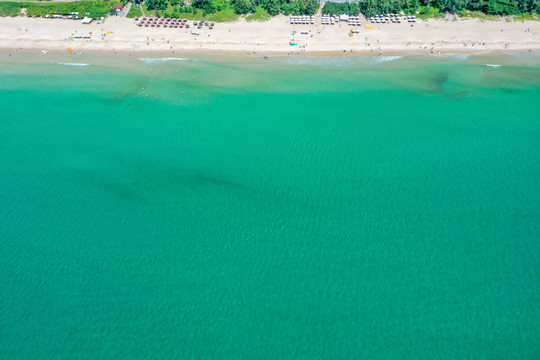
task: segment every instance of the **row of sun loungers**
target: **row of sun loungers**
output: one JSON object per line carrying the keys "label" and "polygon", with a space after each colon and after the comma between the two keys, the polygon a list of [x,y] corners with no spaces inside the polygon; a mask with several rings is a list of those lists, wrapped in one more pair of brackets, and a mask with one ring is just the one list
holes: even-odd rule
{"label": "row of sun loungers", "polygon": [[199,22],[196,21],[192,23],[194,24],[192,25],[197,26],[198,29],[202,29],[205,26],[209,28],[209,29],[213,29],[214,25],[214,23],[212,22],[199,21]]}
{"label": "row of sun loungers", "polygon": [[416,22],[416,17],[414,16],[401,16],[401,17],[396,14],[389,14],[385,15],[376,15],[373,17],[369,18],[370,23],[392,23],[411,22]]}
{"label": "row of sun loungers", "polygon": [[[76,15],[61,15],[57,14],[51,15],[48,14],[48,15],[43,16],[43,18],[60,19],[69,20],[71,20],[76,19],[74,20],[80,19],[80,17]],[[37,15],[35,16],[31,16],[35,18],[40,18],[41,16],[42,15]]]}
{"label": "row of sun loungers", "polygon": [[[164,18],[150,17],[144,17],[142,18],[135,18],[136,25],[139,27],[165,28],[185,28],[189,30],[190,26],[187,19]],[[206,25],[209,29],[213,29],[215,23],[202,21],[198,22],[193,22],[193,26],[199,29]]]}
{"label": "row of sun loungers", "polygon": [[361,26],[360,16],[349,16],[347,21],[349,26]]}
{"label": "row of sun loungers", "polygon": [[307,16],[303,15],[305,16],[291,16],[290,19],[290,24],[314,24],[314,20],[315,22],[314,16]]}
{"label": "row of sun loungers", "polygon": [[323,15],[322,18],[322,25],[333,25],[337,22],[339,22],[339,17],[335,16]]}
{"label": "row of sun loungers", "polygon": [[[352,16],[347,16],[343,19],[341,19],[342,22],[348,22],[348,25],[353,26],[361,26],[361,21],[359,16],[358,16],[350,15]],[[340,18],[340,17],[336,16],[324,15],[322,17],[322,25],[333,25],[336,23],[340,22]]]}

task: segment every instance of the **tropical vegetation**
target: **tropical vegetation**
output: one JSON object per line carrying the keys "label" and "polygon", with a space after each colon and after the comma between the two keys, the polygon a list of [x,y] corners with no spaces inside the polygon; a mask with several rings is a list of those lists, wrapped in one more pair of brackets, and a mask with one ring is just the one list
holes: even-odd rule
{"label": "tropical vegetation", "polygon": [[[484,16],[511,15],[526,19],[537,19],[540,12],[540,0],[360,0],[356,2],[344,3],[327,2],[322,10],[323,14],[337,15],[342,13],[353,14],[362,13],[368,17],[378,14],[396,13],[417,14],[421,17],[442,17],[446,13],[454,13],[460,16],[472,16],[477,17]],[[320,4],[317,0],[185,0],[133,0],[134,5],[128,17],[133,17],[141,14],[193,19],[207,19],[211,21],[235,21],[240,15],[249,14],[248,20],[257,20],[261,21],[280,13],[287,15],[314,15],[319,8]],[[81,16],[88,16],[94,18],[99,18],[114,13],[111,6],[128,0],[99,1],[84,0],[82,1],[60,2],[39,1],[34,2],[0,1],[0,16],[19,16],[23,7],[26,11],[27,16],[43,16],[57,14],[67,15],[77,13]]]}
{"label": "tropical vegetation", "polygon": [[41,17],[52,16],[56,14],[63,15],[70,15],[76,18],[81,17],[101,18],[114,13],[112,6],[123,2],[118,1],[84,1],[62,2],[8,2],[0,1],[0,16],[18,16],[23,8],[26,10],[26,15],[32,17]]}
{"label": "tropical vegetation", "polygon": [[512,15],[540,13],[540,0],[364,0],[358,2],[359,11],[369,17],[378,14],[397,13],[401,12],[408,13],[430,14],[434,15],[438,13],[459,13],[464,11],[481,12],[490,15]]}

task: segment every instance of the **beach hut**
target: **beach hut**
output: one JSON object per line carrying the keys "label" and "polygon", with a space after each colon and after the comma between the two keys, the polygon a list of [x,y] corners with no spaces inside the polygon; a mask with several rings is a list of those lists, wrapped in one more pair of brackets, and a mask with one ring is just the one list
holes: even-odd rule
{"label": "beach hut", "polygon": [[82,20],[82,24],[90,24],[93,20],[92,18],[86,17]]}

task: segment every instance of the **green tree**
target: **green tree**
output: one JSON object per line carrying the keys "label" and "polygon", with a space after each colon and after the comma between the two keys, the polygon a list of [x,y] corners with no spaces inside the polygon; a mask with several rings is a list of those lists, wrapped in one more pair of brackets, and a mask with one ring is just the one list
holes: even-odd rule
{"label": "green tree", "polygon": [[208,14],[212,14],[216,12],[217,10],[215,6],[214,2],[208,2],[203,8],[203,16],[205,16]]}
{"label": "green tree", "polygon": [[211,0],[193,0],[192,5],[193,6],[196,8],[200,9],[204,9],[204,7],[211,3]]}
{"label": "green tree", "polygon": [[297,15],[313,15],[318,9],[320,5],[320,3],[316,0],[291,0],[290,2],[291,12],[292,14]]}
{"label": "green tree", "polygon": [[165,10],[167,7],[167,0],[146,0],[146,4],[148,9],[151,10]]}
{"label": "green tree", "polygon": [[278,0],[264,0],[263,3],[263,7],[270,15],[274,16],[278,14],[280,12],[281,8],[281,2]]}
{"label": "green tree", "polygon": [[485,12],[489,14],[500,15],[510,15],[519,13],[517,1],[511,0],[490,0],[487,4],[486,9],[485,7]]}
{"label": "green tree", "polygon": [[253,6],[253,3],[249,0],[234,0],[234,9],[237,14],[247,14],[247,13],[255,11],[255,6]]}

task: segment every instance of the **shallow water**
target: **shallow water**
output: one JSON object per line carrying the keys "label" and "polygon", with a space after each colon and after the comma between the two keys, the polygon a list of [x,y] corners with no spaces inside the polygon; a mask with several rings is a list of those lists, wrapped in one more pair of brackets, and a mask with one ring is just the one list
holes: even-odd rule
{"label": "shallow water", "polygon": [[535,56],[337,58],[273,57],[266,61],[259,58],[182,57],[181,61],[130,57],[7,55],[0,55],[0,289],[0,351],[7,358],[191,358],[313,358],[424,359],[505,358],[535,359],[540,356],[540,242],[540,64]]}

